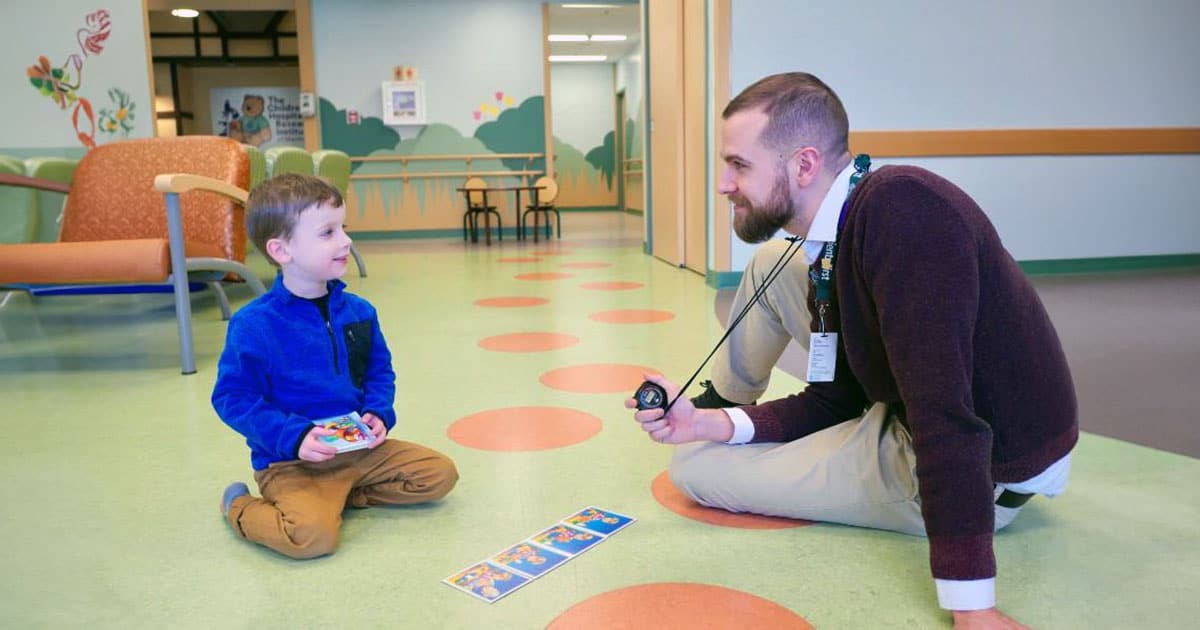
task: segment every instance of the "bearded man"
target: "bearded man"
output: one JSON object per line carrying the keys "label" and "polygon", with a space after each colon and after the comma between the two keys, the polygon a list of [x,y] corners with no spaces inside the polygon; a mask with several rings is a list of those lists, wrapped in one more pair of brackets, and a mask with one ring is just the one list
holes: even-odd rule
{"label": "bearded man", "polygon": [[[953,183],[917,166],[886,166],[867,174],[867,160],[850,159],[847,113],[835,92],[810,73],[787,73],[767,77],[746,88],[723,110],[722,153],[725,166],[718,189],[734,204],[736,234],[747,242],[763,242],[781,229],[800,238],[808,265],[786,265],[717,356],[711,386],[693,402],[682,398],[669,409],[639,410],[633,417],[653,440],[676,446],[669,472],[675,485],[699,503],[725,510],[848,524],[928,537],[932,577],[940,606],[951,611],[956,628],[1023,628],[996,608],[993,534],[1011,523],[1031,496],[1055,496],[1065,489],[1078,430],[1074,386],[1058,336],[1038,296],[977,204]],[[788,398],[755,404],[788,338],[809,342],[808,387]],[[757,252],[742,280],[732,313],[739,313],[766,279],[783,241]],[[680,388],[659,375],[649,375],[674,400]]]}

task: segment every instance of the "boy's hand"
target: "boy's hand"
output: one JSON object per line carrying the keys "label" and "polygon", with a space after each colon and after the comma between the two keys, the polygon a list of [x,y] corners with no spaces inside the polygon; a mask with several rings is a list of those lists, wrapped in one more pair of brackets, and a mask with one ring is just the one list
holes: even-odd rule
{"label": "boy's hand", "polygon": [[306,435],[302,441],[297,455],[301,460],[313,462],[322,462],[333,458],[337,453],[336,447],[320,441],[321,437],[334,435],[336,431],[315,425]]}
{"label": "boy's hand", "polygon": [[370,412],[363,414],[362,418],[371,430],[374,439],[368,448],[373,449],[383,443],[387,433],[387,428],[383,421],[374,414]]}

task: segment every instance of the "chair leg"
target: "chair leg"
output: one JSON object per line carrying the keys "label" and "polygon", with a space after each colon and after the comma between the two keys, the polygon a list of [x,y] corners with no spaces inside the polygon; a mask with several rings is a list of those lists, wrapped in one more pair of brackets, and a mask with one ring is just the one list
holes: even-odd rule
{"label": "chair leg", "polygon": [[495,214],[497,221],[497,236],[499,241],[503,241],[503,236],[502,217],[498,211],[491,211]]}
{"label": "chair leg", "polygon": [[561,215],[556,208],[553,210],[556,220],[557,238],[561,239]]}
{"label": "chair leg", "polygon": [[223,321],[229,321],[231,317],[231,310],[227,295],[219,281],[213,281],[206,283],[213,292],[221,309]]}
{"label": "chair leg", "polygon": [[350,252],[354,259],[359,272],[360,277],[367,277],[367,269],[364,261],[357,249],[352,244]]}
{"label": "chair leg", "polygon": [[168,236],[174,291],[174,299],[180,345],[182,374],[187,375],[196,373],[191,321],[191,307],[184,247],[182,219],[178,193],[167,193],[165,197],[167,214]]}

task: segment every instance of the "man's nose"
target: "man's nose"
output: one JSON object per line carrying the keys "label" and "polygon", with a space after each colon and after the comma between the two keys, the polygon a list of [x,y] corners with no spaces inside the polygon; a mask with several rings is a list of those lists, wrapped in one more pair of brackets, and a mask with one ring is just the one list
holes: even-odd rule
{"label": "man's nose", "polygon": [[729,168],[725,167],[722,171],[718,184],[718,193],[726,195],[736,192],[737,188],[735,184]]}

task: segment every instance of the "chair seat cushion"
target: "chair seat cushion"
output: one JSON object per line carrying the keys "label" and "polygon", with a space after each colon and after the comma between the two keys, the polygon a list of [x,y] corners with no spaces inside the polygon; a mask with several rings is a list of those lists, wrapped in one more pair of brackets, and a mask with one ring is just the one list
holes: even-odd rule
{"label": "chair seat cushion", "polygon": [[[132,239],[124,240],[12,244],[0,245],[0,284],[18,283],[37,284],[154,282],[166,281],[170,271],[169,245],[166,239]],[[188,242],[185,247],[187,257],[225,257],[221,248],[212,244]]]}

